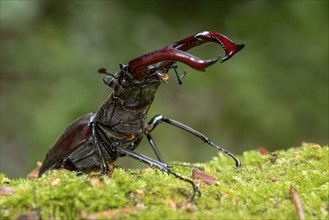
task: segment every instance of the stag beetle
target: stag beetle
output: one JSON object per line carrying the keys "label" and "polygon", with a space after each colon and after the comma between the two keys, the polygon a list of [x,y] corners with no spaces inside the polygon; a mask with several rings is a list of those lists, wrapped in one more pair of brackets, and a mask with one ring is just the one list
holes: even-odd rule
{"label": "stag beetle", "polygon": [[[96,112],[83,115],[67,127],[46,156],[39,171],[39,177],[50,169],[57,169],[63,167],[69,170],[86,172],[94,170],[102,170],[102,175],[111,171],[110,166],[118,157],[128,156],[161,170],[191,184],[194,190],[192,198],[200,192],[197,186],[192,180],[183,177],[171,170],[169,165],[165,163],[151,135],[152,132],[162,121],[194,135],[209,145],[233,158],[237,167],[241,166],[240,161],[230,152],[216,145],[207,137],[201,133],[175,120],[159,115],[154,116],[147,124],[146,120],[148,111],[152,103],[159,85],[168,79],[168,74],[169,69],[174,69],[180,85],[182,76],[178,76],[175,63],[180,61],[197,70],[203,71],[209,66],[217,62],[223,62],[227,60],[243,48],[245,44],[236,44],[225,36],[215,32],[204,31],[172,44],[154,52],[148,53],[130,61],[127,66],[120,64],[120,70],[114,74],[107,73],[105,68],[99,68],[100,73],[106,74],[103,80],[105,84],[114,90]],[[219,43],[225,51],[225,56],[207,60],[201,59],[185,52],[190,49],[209,42]],[[146,136],[158,160],[133,152],[144,136]]]}

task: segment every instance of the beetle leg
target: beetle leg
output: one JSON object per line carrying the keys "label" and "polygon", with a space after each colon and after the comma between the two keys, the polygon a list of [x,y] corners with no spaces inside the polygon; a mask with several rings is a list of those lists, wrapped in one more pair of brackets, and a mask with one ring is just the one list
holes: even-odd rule
{"label": "beetle leg", "polygon": [[172,119],[164,117],[163,115],[157,115],[153,117],[148,124],[148,132],[150,132],[158,125],[163,122],[165,122],[176,127],[177,127],[190,133],[197,137],[212,147],[213,147],[222,152],[228,155],[232,158],[233,158],[236,164],[236,167],[241,167],[241,163],[235,155],[225,149],[218,146],[211,141],[210,140],[210,139],[203,134],[186,125]]}
{"label": "beetle leg", "polygon": [[62,163],[66,169],[69,168],[69,170],[78,171],[78,169],[74,164],[71,159],[70,159],[67,157],[65,157],[62,162]]}
{"label": "beetle leg", "polygon": [[110,170],[110,169],[105,158],[103,150],[103,146],[101,144],[100,138],[101,140],[101,138],[98,132],[99,129],[100,131],[100,128],[98,127],[96,122],[91,122],[92,132],[94,142],[97,149],[98,150],[102,165],[102,172],[101,174],[103,175],[109,172]]}
{"label": "beetle leg", "polygon": [[164,160],[160,152],[156,146],[156,145],[152,137],[148,132],[146,135],[146,136],[155,154],[160,162],[164,163]]}
{"label": "beetle leg", "polygon": [[182,75],[180,77],[177,71],[177,67],[179,67],[177,65],[173,65],[172,68],[173,68],[175,73],[178,80],[179,85],[183,84],[182,83],[182,79],[186,76],[187,72],[188,71],[184,71]]}
{"label": "beetle leg", "polygon": [[[132,157],[132,158],[149,165],[149,166],[157,168],[163,172],[170,174],[183,181],[187,182],[191,184],[193,188],[193,193],[191,197],[188,199],[193,200],[196,195],[201,196],[201,192],[199,190],[197,185],[191,180],[183,177],[173,171],[169,169],[167,164],[163,162],[159,161],[157,161],[151,158],[133,151],[135,144],[140,142],[141,138],[139,138],[134,142],[127,147],[125,148],[118,146],[112,146],[117,154]],[[107,145],[111,145],[111,144],[104,133],[101,129],[98,129],[99,133],[95,132],[96,136],[100,135],[99,136],[99,144]],[[103,146],[99,145],[100,149],[100,152],[102,152],[101,147]],[[104,160],[106,159],[103,156]]]}
{"label": "beetle leg", "polygon": [[[160,162],[165,163],[165,162],[160,152],[156,146],[156,145],[153,139],[149,133],[146,133],[146,135],[150,144],[152,148],[155,153],[155,154]],[[186,167],[190,167],[198,169],[202,171],[203,170],[205,169],[202,167],[189,164],[179,164],[175,163],[173,164],[171,163],[166,165],[169,167],[173,167],[177,166]]]}
{"label": "beetle leg", "polygon": [[152,167],[156,167],[157,168],[163,172],[170,174],[183,181],[187,182],[191,184],[193,188],[193,193],[191,197],[190,196],[190,200],[193,200],[196,195],[201,196],[201,192],[199,190],[197,185],[191,180],[187,178],[185,178],[176,173],[170,169],[169,170],[168,165],[159,161],[157,161],[151,158],[141,154],[137,153],[126,148],[121,148],[123,147],[116,146],[116,151],[121,154],[123,154],[146,164],[147,164]]}

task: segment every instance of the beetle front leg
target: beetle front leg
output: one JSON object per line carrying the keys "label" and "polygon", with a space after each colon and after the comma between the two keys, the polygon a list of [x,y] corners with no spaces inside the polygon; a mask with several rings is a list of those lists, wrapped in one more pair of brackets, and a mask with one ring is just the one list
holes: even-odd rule
{"label": "beetle front leg", "polygon": [[148,130],[149,133],[153,131],[153,128],[154,130],[156,126],[163,122],[165,122],[176,127],[177,127],[190,133],[197,137],[209,145],[233,158],[236,164],[236,167],[241,167],[241,163],[240,162],[236,157],[235,155],[225,149],[218,146],[211,141],[210,140],[208,137],[201,133],[186,125],[172,119],[164,117],[163,115],[155,115],[150,121],[147,126]]}
{"label": "beetle front leg", "polygon": [[101,137],[98,132],[98,129],[100,129],[95,121],[91,123],[92,130],[92,134],[94,142],[95,145],[97,149],[101,160],[102,166],[102,170],[101,174],[103,175],[109,172],[110,170],[110,169],[104,155],[103,148],[101,141],[100,142]]}

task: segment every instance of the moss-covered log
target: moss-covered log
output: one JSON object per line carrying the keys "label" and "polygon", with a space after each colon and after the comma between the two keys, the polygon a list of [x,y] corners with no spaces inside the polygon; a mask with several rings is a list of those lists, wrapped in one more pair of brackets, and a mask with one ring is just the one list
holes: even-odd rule
{"label": "moss-covered log", "polygon": [[[190,203],[186,200],[192,193],[191,185],[172,176],[154,169],[146,168],[142,170],[125,170],[117,167],[110,177],[89,174],[77,175],[73,172],[63,171],[51,171],[39,179],[8,179],[5,174],[0,174],[1,189],[0,214],[1,219],[25,218],[34,219],[41,217],[45,219],[126,219],[130,218],[149,219],[175,218],[184,219],[292,219],[304,218],[297,213],[296,203],[301,202],[302,213],[306,219],[328,219],[329,207],[328,201],[329,181],[329,148],[313,144],[306,144],[301,147],[269,153],[262,151],[249,151],[240,156],[243,168],[235,168],[231,159],[221,155],[204,164],[194,164],[205,168],[202,172],[211,176],[194,177],[200,188],[202,195]],[[186,177],[192,178],[192,168],[186,167],[174,167],[175,171]]]}

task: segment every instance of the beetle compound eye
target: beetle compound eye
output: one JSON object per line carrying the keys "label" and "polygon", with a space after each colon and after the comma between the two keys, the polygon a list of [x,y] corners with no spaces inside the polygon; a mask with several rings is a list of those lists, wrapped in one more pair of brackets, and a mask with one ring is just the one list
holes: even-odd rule
{"label": "beetle compound eye", "polygon": [[105,76],[103,79],[104,84],[110,87],[112,87],[114,82],[114,80],[115,78],[111,76]]}
{"label": "beetle compound eye", "polygon": [[107,75],[103,78],[103,80],[104,84],[110,87],[112,87],[114,82],[115,77],[116,76],[112,74],[108,72],[107,73],[107,69],[103,67],[102,67],[98,69],[98,73],[105,74]]}

